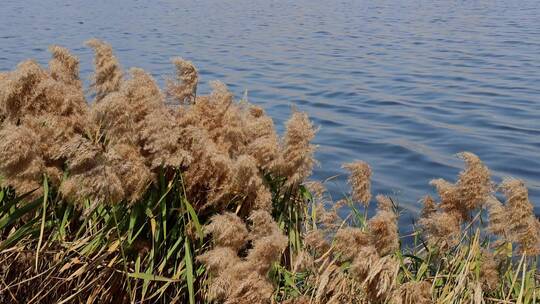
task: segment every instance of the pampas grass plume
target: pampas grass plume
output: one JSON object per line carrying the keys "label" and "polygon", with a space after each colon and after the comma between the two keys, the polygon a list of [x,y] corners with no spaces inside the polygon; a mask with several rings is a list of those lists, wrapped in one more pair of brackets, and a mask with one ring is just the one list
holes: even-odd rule
{"label": "pampas grass plume", "polygon": [[533,207],[528,197],[528,191],[524,184],[521,180],[508,178],[501,183],[500,188],[506,197],[506,203],[508,230],[511,240],[517,243],[521,252],[531,256],[540,254],[540,226],[534,215]]}
{"label": "pampas grass plume", "polygon": [[342,260],[345,261],[352,260],[356,256],[358,248],[369,246],[371,241],[369,233],[362,231],[360,228],[347,227],[339,229],[335,235],[333,244],[336,252],[340,254]]}
{"label": "pampas grass plume", "polygon": [[368,221],[368,226],[372,240],[372,244],[376,247],[378,252],[382,256],[390,254],[396,251],[399,247],[399,239],[397,223],[397,217],[393,210],[393,204],[389,197],[382,195],[378,195],[376,199],[378,203],[378,210],[375,216]]}
{"label": "pampas grass plume", "polygon": [[82,84],[79,77],[79,59],[73,55],[71,53],[69,50],[60,46],[54,45],[49,47],[49,51],[52,53],[52,58],[49,63],[49,70],[52,78],[63,83],[81,88]]}
{"label": "pampas grass plume", "polygon": [[316,131],[306,113],[294,111],[291,117],[287,122],[286,127],[286,131],[283,143],[283,151],[281,163],[281,174],[287,178],[287,186],[297,185],[305,180],[310,174],[315,163],[313,156],[315,150],[315,146],[311,144],[311,140],[314,138]]}
{"label": "pampas grass plume", "polygon": [[211,222],[204,227],[205,234],[212,234],[212,238],[216,247],[229,247],[234,250],[237,251],[243,246],[247,239],[248,235],[248,231],[243,221],[238,216],[233,213],[228,212],[221,214],[215,215],[211,218]]}
{"label": "pampas grass plume", "polygon": [[366,163],[362,161],[355,161],[357,162],[348,163],[343,165],[343,168],[347,169],[350,173],[348,181],[352,189],[352,197],[354,201],[360,202],[366,206],[368,205],[371,199],[371,180],[370,180],[372,172],[370,166]]}
{"label": "pampas grass plume", "polygon": [[85,44],[93,49],[95,53],[94,66],[95,64],[95,72],[93,78],[93,82],[92,86],[96,94],[96,101],[100,101],[102,99],[108,94],[119,90],[121,84],[123,79],[123,73],[120,67],[120,65],[116,57],[114,56],[112,48],[109,44],[97,39],[90,39]]}
{"label": "pampas grass plume", "polygon": [[168,96],[172,98],[180,104],[189,103],[194,103],[195,101],[198,81],[198,74],[197,70],[193,64],[189,61],[183,59],[178,57],[172,59],[172,63],[175,65],[177,73],[176,76],[176,81],[168,80],[167,85],[166,91]]}
{"label": "pampas grass plume", "polygon": [[431,293],[431,284],[426,281],[411,281],[405,283],[400,286],[395,296],[393,296],[391,303],[396,304],[429,304],[433,303]]}

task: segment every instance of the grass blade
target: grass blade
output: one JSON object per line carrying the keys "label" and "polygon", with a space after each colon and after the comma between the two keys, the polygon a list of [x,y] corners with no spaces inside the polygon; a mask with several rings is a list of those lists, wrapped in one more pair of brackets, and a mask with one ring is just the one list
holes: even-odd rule
{"label": "grass blade", "polygon": [[191,254],[190,249],[190,244],[188,238],[186,238],[185,241],[185,254],[184,258],[186,266],[186,278],[188,290],[189,298],[189,303],[191,304],[195,304],[194,289],[194,285],[193,266]]}
{"label": "grass blade", "polygon": [[38,270],[39,252],[40,252],[44,234],[45,223],[47,207],[48,192],[49,190],[48,184],[46,176],[44,176],[43,185],[43,198],[42,213],[42,217],[40,229],[40,234],[37,246],[36,253],[35,263],[35,267],[36,273]]}

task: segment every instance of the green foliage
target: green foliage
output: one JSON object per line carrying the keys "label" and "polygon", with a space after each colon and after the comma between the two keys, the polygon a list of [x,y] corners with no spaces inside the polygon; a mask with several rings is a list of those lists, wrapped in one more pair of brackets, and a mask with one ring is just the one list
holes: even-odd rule
{"label": "green foliage", "polygon": [[[193,208],[185,196],[181,180],[178,173],[175,178],[148,192],[144,199],[132,206],[120,204],[100,204],[94,207],[87,201],[84,211],[75,209],[72,205],[62,200],[52,191],[48,191],[46,179],[44,183],[44,196],[28,203],[23,196],[14,196],[13,191],[9,189],[2,189],[0,207],[1,249],[14,248],[21,250],[35,250],[35,264],[38,271],[45,271],[59,277],[58,279],[38,277],[34,280],[48,279],[51,283],[61,285],[53,289],[38,291],[34,297],[47,299],[63,285],[71,286],[70,281],[86,272],[101,272],[102,266],[118,273],[122,283],[119,292],[134,302],[158,302],[167,303],[200,302],[202,297],[204,270],[195,260],[196,255],[204,248],[201,224]],[[80,292],[80,298],[97,287],[87,286],[89,292]],[[76,262],[84,260],[89,261],[80,267]],[[56,260],[52,260],[51,255],[55,255]],[[43,285],[44,281],[34,282]]]}
{"label": "green foliage", "polygon": [[[492,251],[494,245],[490,241],[489,237],[482,234],[480,227],[473,229],[463,229],[462,239],[458,246],[447,251],[442,251],[435,247],[428,247],[421,237],[421,230],[417,230],[408,237],[412,237],[412,245],[406,246],[402,244],[400,249],[392,255],[400,261],[399,273],[397,279],[399,285],[409,282],[430,282],[432,298],[438,303],[490,303],[540,303],[540,277],[538,256],[534,257],[513,254],[511,243],[501,244],[496,252],[500,259],[497,269],[497,277],[488,278],[489,274],[483,273],[482,260],[487,252]],[[275,293],[275,300],[279,302],[284,299],[299,298],[303,295],[312,298],[318,291],[321,276],[315,268],[295,272],[278,265],[273,268],[272,275],[278,286]],[[361,228],[365,228],[366,214],[354,205],[349,205],[349,214],[347,218],[352,218],[351,225]],[[497,280],[497,286],[490,290],[486,286],[482,286],[488,279]],[[305,221],[314,222],[315,213],[307,213]],[[349,272],[350,263],[345,262],[341,266],[345,273]],[[310,193],[305,196],[311,198]]]}
{"label": "green foliage", "polygon": [[[114,301],[137,303],[207,303],[205,296],[209,281],[205,269],[195,258],[209,248],[201,227],[209,218],[200,218],[186,196],[180,171],[168,180],[162,175],[159,185],[148,191],[142,200],[131,206],[120,204],[99,204],[95,206],[88,200],[83,211],[63,200],[54,189],[49,189],[46,178],[43,185],[43,196],[29,201],[30,193],[17,196],[12,189],[5,188],[0,191],[0,247],[6,285],[1,290],[11,292],[18,301],[32,299],[32,301],[118,303]],[[470,302],[478,298],[478,285],[484,280],[480,262],[491,244],[478,230],[467,229],[458,247],[445,252],[429,247],[423,242],[419,232],[414,232],[412,248],[403,247],[394,255],[400,262],[399,283],[428,281],[432,286],[432,295],[442,303]],[[317,222],[312,194],[303,186],[294,189],[284,187],[283,181],[267,178],[273,192],[274,217],[289,239],[289,246],[280,263],[275,263],[268,274],[275,285],[274,300],[278,302],[317,294],[320,281],[320,274],[316,267],[295,271],[293,265],[298,253],[304,250],[303,233]],[[481,295],[487,303],[538,303],[540,292],[537,269],[538,257],[511,256],[511,247],[501,267],[498,287]],[[365,212],[351,205],[349,217],[353,226],[364,227],[366,220]],[[21,263],[9,263],[14,260],[13,252],[32,252],[23,272],[17,272]],[[347,275],[350,265],[344,262],[341,271]],[[30,291],[20,292],[17,285],[27,286]]]}

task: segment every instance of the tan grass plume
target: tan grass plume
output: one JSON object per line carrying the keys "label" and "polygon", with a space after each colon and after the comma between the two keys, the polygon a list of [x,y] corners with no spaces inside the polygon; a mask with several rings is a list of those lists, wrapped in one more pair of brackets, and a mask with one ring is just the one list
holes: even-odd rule
{"label": "tan grass plume", "polygon": [[93,78],[93,82],[92,86],[96,94],[96,101],[99,101],[108,94],[119,90],[123,78],[123,73],[110,45],[98,39],[91,39],[86,42],[86,45],[94,49],[95,55],[94,63],[95,67],[95,72]]}
{"label": "tan grass plume", "polygon": [[350,173],[348,181],[352,189],[352,197],[354,201],[360,202],[366,206],[368,205],[371,199],[371,180],[370,180],[372,172],[370,166],[366,163],[362,161],[355,161],[357,162],[348,163],[343,165],[343,168],[347,169]]}
{"label": "tan grass plume", "polygon": [[194,103],[195,101],[198,81],[198,73],[194,65],[189,61],[183,59],[178,57],[172,59],[172,63],[176,66],[176,80],[167,80],[166,91],[168,96],[173,99],[179,104],[190,103]]}

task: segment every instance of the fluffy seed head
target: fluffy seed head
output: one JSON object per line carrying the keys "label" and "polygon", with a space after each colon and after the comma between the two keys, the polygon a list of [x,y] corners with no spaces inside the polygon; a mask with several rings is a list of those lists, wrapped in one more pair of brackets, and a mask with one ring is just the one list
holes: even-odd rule
{"label": "fluffy seed head", "polygon": [[210,223],[204,227],[205,234],[212,234],[212,236],[215,246],[220,247],[229,247],[237,252],[242,247],[246,241],[248,236],[248,231],[243,221],[238,216],[233,213],[229,212],[213,216]]}
{"label": "fluffy seed head", "polygon": [[492,253],[485,250],[482,254],[481,261],[480,276],[482,284],[482,290],[488,292],[495,291],[498,287],[500,283],[500,277],[498,268],[498,264],[494,257]]}
{"label": "fluffy seed head", "polygon": [[410,281],[401,285],[397,291],[397,292],[392,300],[392,303],[407,304],[429,304],[433,303],[431,293],[431,284],[426,281]]}
{"label": "fluffy seed head", "polygon": [[483,163],[475,154],[468,152],[463,152],[457,155],[466,162],[465,170],[460,173],[457,184],[459,185],[459,190],[462,197],[461,198],[467,209],[472,210],[476,209],[482,206],[492,191],[492,186],[489,169]]}
{"label": "fluffy seed head", "polygon": [[236,264],[240,263],[240,259],[238,256],[236,251],[230,247],[216,247],[212,249],[197,257],[197,260],[204,264],[210,273],[215,276],[219,276],[227,269],[232,267]]}
{"label": "fluffy seed head", "polygon": [[130,203],[134,203],[140,199],[146,191],[153,179],[152,171],[144,164],[144,159],[140,154],[137,148],[133,146],[125,144],[119,144],[110,148],[106,155],[107,160],[110,166],[114,168],[115,172],[122,184],[123,190],[125,194],[125,199]]}
{"label": "fluffy seed head", "polygon": [[370,245],[370,238],[369,233],[365,232],[358,228],[346,227],[338,230],[334,238],[334,247],[337,253],[341,254],[341,259],[345,261],[352,260],[356,256],[358,248]]}
{"label": "fluffy seed head", "polygon": [[423,210],[422,208],[421,218],[426,218],[428,217],[437,211],[437,207],[435,202],[433,198],[431,196],[427,195],[422,199],[423,205]]}
{"label": "fluffy seed head", "polygon": [[256,210],[251,213],[248,219],[251,222],[250,227],[249,239],[254,240],[260,239],[274,234],[281,234],[281,230],[273,219],[269,212],[265,210]]}
{"label": "fluffy seed head", "polygon": [[2,126],[0,130],[0,159],[2,160],[0,163],[0,170],[5,177],[16,175],[19,172],[25,171],[29,164],[35,159],[41,157],[38,144],[39,138],[32,130],[24,126],[18,126],[7,123]]}
{"label": "fluffy seed head", "polygon": [[52,78],[63,83],[81,88],[82,84],[79,77],[79,59],[70,53],[69,49],[59,46],[54,45],[49,47],[49,51],[50,51],[52,55],[52,59],[49,63],[49,70]]}
{"label": "fluffy seed head", "polygon": [[302,182],[310,175],[315,162],[313,155],[316,147],[310,143],[315,135],[316,131],[309,119],[306,113],[294,111],[291,117],[286,124],[286,131],[284,139],[284,144],[280,169],[282,175],[287,178],[287,186],[297,185]]}
{"label": "fluffy seed head", "polygon": [[315,256],[321,255],[325,253],[330,247],[330,245],[326,239],[322,231],[318,229],[316,230],[311,230],[307,232],[304,236],[304,243],[307,248],[315,253]]}
{"label": "fluffy seed head", "polygon": [[[8,123],[3,125],[0,131],[0,174],[2,177],[2,186],[12,186],[18,193],[22,194],[40,188],[45,166],[43,159],[38,146],[39,138],[32,130],[24,126],[16,126]],[[37,197],[41,193],[39,189],[31,198]]]}
{"label": "fluffy seed head", "polygon": [[363,203],[366,207],[368,205],[371,199],[371,180],[370,180],[372,172],[370,166],[366,163],[362,161],[357,161],[343,165],[343,168],[347,169],[350,173],[348,181],[352,188],[352,196],[353,200]]}
{"label": "fluffy seed head", "polygon": [[306,187],[315,199],[319,201],[322,201],[327,190],[323,183],[322,183],[318,181],[309,181],[305,183]]}
{"label": "fluffy seed head", "polygon": [[533,256],[540,253],[540,228],[537,220],[534,215],[533,207],[528,197],[528,191],[524,184],[521,180],[507,178],[501,183],[500,187],[506,197],[506,204],[508,228],[510,239],[518,244],[522,253]]}
{"label": "fluffy seed head", "polygon": [[254,270],[258,272],[261,275],[266,275],[272,264],[274,262],[278,261],[283,251],[286,247],[288,243],[288,239],[281,233],[274,233],[270,235],[260,239],[255,240],[253,244],[253,248],[250,250],[246,259],[252,266]]}
{"label": "fluffy seed head", "polygon": [[37,106],[34,104],[35,98],[35,94],[36,88],[47,76],[46,72],[33,60],[28,60],[18,64],[16,70],[7,73],[0,82],[0,110],[5,119],[15,124],[25,115],[32,114],[31,108]]}
{"label": "fluffy seed head", "polygon": [[395,279],[399,269],[399,262],[389,256],[381,257],[377,254],[377,250],[372,245],[359,248],[357,255],[352,263],[350,268],[351,274],[357,281],[364,284],[364,290],[369,300],[377,303],[379,302],[383,302],[390,298],[395,287],[396,281]]}
{"label": "fluffy seed head", "polygon": [[89,199],[93,204],[102,203],[106,203],[113,204],[118,203],[124,199],[125,195],[122,183],[115,171],[111,166],[107,165],[104,156],[100,156],[100,160],[98,160],[96,166],[92,167],[87,170],[72,174],[61,184],[60,191],[64,197],[68,198],[70,201],[82,203],[85,199]]}
{"label": "fluffy seed head", "polygon": [[109,44],[97,39],[91,39],[86,42],[86,45],[92,48],[95,53],[94,66],[95,64],[95,72],[93,78],[93,82],[92,86],[96,94],[96,101],[100,100],[108,94],[119,90],[122,82],[123,74],[118,61],[116,57],[114,56],[112,48]]}
{"label": "fluffy seed head", "polygon": [[172,63],[175,65],[177,73],[176,77],[176,81],[168,80],[167,83],[167,95],[173,99],[180,104],[189,103],[193,103],[195,102],[197,86],[198,82],[198,73],[194,65],[189,61],[183,59],[179,57],[172,59]]}
{"label": "fluffy seed head", "polygon": [[[266,276],[273,262],[279,260],[282,252],[288,243],[288,239],[281,232],[269,213],[265,211],[259,210],[253,212],[249,219],[251,221],[249,238],[252,242],[252,247],[245,258],[240,258],[237,254],[239,245],[233,243],[243,243],[247,237],[235,238],[239,231],[243,236],[246,232],[243,223],[236,215],[226,214],[214,216],[210,225],[206,227],[207,232],[211,232],[218,240],[213,243],[218,246],[202,255],[199,259],[207,268],[213,276],[210,283],[208,295],[209,300],[213,300],[222,303],[269,303],[274,287]],[[228,230],[222,234],[223,229],[228,229],[229,225],[237,228]],[[232,237],[236,239],[231,242]]]}
{"label": "fluffy seed head", "polygon": [[375,247],[380,255],[382,256],[390,254],[396,251],[399,247],[399,239],[397,223],[397,217],[392,208],[393,204],[387,196],[379,195],[376,198],[378,202],[378,210],[375,216],[368,221],[368,226],[371,238],[371,242]]}
{"label": "fluffy seed head", "polygon": [[503,239],[508,239],[509,234],[508,233],[508,227],[509,229],[508,220],[508,216],[507,211],[504,205],[494,196],[490,196],[487,200],[486,204],[489,212],[489,221],[488,230],[492,233],[499,236],[503,237]]}
{"label": "fluffy seed head", "polygon": [[431,246],[438,247],[442,249],[446,249],[455,246],[459,243],[461,230],[460,223],[461,219],[459,214],[444,212],[436,212],[427,217],[421,218],[419,222],[423,229],[428,242]]}
{"label": "fluffy seed head", "polygon": [[466,167],[459,175],[458,181],[454,184],[442,179],[436,179],[430,182],[431,185],[435,186],[441,199],[440,208],[446,212],[459,213],[462,221],[469,220],[471,211],[483,206],[488,198],[492,191],[492,186],[490,178],[490,173],[488,169],[480,160],[476,155],[468,152],[459,153],[459,157],[465,161]]}

